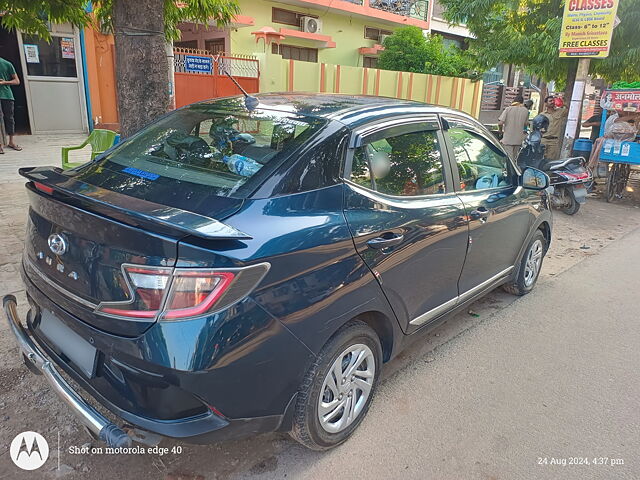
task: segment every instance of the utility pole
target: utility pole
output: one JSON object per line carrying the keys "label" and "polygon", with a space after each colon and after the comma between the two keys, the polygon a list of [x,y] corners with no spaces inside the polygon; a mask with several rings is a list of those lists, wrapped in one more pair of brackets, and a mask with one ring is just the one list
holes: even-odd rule
{"label": "utility pole", "polygon": [[580,131],[580,115],[585,87],[586,82],[588,78],[588,74],[590,62],[590,58],[581,58],[579,61],[571,100],[569,108],[568,117],[564,136],[560,156],[560,158],[566,158],[571,156],[573,144]]}
{"label": "utility pole", "polygon": [[175,88],[175,75],[174,52],[174,48],[173,41],[167,41],[165,46],[168,64],[168,81],[169,103],[168,107],[170,111],[176,109]]}

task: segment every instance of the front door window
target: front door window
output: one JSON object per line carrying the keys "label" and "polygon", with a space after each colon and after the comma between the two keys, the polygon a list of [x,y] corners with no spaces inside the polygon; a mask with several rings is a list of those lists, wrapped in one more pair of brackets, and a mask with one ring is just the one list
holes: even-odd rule
{"label": "front door window", "polygon": [[460,178],[460,189],[464,191],[479,190],[512,185],[512,178],[507,157],[501,150],[478,134],[466,129],[456,127],[448,130]]}

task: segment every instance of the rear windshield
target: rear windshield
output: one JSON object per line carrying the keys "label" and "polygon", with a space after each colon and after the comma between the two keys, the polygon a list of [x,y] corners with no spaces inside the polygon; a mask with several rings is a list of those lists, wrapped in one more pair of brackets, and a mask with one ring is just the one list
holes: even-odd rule
{"label": "rear windshield", "polygon": [[150,199],[162,190],[180,188],[185,188],[208,195],[243,198],[252,192],[269,174],[279,164],[319,130],[326,122],[321,119],[297,115],[293,113],[264,110],[246,111],[220,110],[220,105],[212,104],[196,104],[174,112],[146,128],[79,175],[83,181],[133,196]]}

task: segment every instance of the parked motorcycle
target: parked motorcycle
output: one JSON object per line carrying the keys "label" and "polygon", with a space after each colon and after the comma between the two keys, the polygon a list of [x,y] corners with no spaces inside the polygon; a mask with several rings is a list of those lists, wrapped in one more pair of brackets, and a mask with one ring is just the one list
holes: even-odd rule
{"label": "parked motorcycle", "polygon": [[552,206],[569,215],[574,215],[579,211],[580,205],[586,202],[587,193],[587,187],[593,180],[592,175],[586,164],[585,157],[574,157],[551,161],[544,158],[544,146],[542,142],[542,136],[549,124],[548,118],[543,115],[537,115],[532,121],[532,128],[525,141],[524,146],[518,157],[518,163],[520,167],[533,167],[543,171],[549,176],[553,192],[550,198]]}

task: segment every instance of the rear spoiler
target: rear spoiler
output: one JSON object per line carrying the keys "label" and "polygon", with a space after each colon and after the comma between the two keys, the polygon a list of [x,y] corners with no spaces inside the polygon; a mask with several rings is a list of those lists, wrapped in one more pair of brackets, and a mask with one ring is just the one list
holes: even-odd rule
{"label": "rear spoiler", "polygon": [[141,221],[167,227],[187,234],[206,239],[251,239],[252,237],[238,230],[215,219],[199,214],[133,197],[82,182],[69,175],[65,175],[61,169],[53,167],[31,167],[19,169],[19,174],[29,180],[69,196],[100,207],[118,214],[134,218]]}

